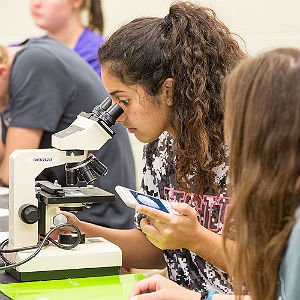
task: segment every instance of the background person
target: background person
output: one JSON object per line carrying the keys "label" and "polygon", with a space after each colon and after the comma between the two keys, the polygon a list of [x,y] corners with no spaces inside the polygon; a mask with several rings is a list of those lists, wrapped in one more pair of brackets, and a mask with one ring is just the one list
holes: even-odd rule
{"label": "background person", "polygon": [[[300,165],[300,135],[299,131],[300,89],[298,83],[300,79],[300,51],[296,49],[277,49],[258,56],[243,63],[231,74],[226,82],[225,96],[226,100],[226,116],[225,121],[226,131],[229,137],[230,157],[230,179],[232,186],[231,207],[227,218],[234,221],[227,224],[225,231],[227,255],[229,269],[234,279],[236,293],[240,294],[244,281],[253,300],[266,299],[298,299],[300,294],[299,284],[293,280],[300,274],[299,235],[299,214],[294,214],[299,206],[300,187],[299,183]],[[289,257],[285,256],[282,268],[278,276],[279,269],[290,233],[291,237],[286,253],[297,254]],[[230,239],[236,240],[236,255],[230,255]],[[293,250],[292,245],[297,247],[298,251]]]}
{"label": "background person", "polygon": [[[2,137],[3,147],[1,155],[0,177],[4,186],[9,184],[9,156],[15,149],[24,149],[47,148],[51,147],[51,138],[52,134],[69,126],[81,111],[90,112],[103,99],[108,95],[96,73],[90,68],[88,64],[72,51],[56,40],[45,37],[28,41],[23,47],[12,47],[8,48],[1,46],[0,77],[0,100],[3,111],[1,115],[2,123]],[[99,150],[95,154],[109,169],[108,175],[100,178],[94,184],[114,194],[114,187],[118,184],[135,187],[135,180],[134,163],[128,136],[125,130],[120,124],[114,127],[117,132],[116,136]],[[79,217],[94,223],[116,228],[128,228],[132,227],[133,210],[127,207],[118,197],[115,202],[94,205],[91,209],[80,212]],[[65,185],[65,174],[64,165],[44,170],[39,178],[53,182],[57,179],[60,184]]]}
{"label": "background person", "polygon": [[[101,4],[101,0],[30,0],[30,11],[36,25],[40,28],[46,31],[47,36],[58,40],[62,42],[72,49],[91,65],[98,75],[100,74],[100,68],[97,56],[97,49],[104,43],[103,32],[104,22]],[[88,25],[85,27],[83,20],[83,12],[86,11],[88,15]]]}

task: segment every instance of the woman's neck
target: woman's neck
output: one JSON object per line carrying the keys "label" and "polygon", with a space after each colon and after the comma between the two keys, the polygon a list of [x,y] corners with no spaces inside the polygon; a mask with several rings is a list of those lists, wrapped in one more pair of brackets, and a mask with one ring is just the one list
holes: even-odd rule
{"label": "woman's neck", "polygon": [[83,25],[79,22],[72,22],[66,26],[62,29],[58,31],[54,32],[48,32],[49,37],[60,41],[66,45],[71,48],[74,48],[78,40],[84,29]]}

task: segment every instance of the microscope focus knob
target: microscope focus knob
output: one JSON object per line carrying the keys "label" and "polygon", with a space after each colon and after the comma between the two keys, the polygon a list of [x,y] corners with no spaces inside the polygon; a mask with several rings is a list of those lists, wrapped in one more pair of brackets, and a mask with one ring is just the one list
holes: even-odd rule
{"label": "microscope focus knob", "polygon": [[37,207],[34,205],[28,204],[24,204],[26,205],[21,206],[19,210],[19,215],[23,222],[27,224],[33,224],[38,221],[40,216],[39,214],[38,207]]}
{"label": "microscope focus knob", "polygon": [[54,216],[53,219],[53,223],[55,226],[62,225],[67,223],[67,217],[65,215],[61,214],[58,214]]}

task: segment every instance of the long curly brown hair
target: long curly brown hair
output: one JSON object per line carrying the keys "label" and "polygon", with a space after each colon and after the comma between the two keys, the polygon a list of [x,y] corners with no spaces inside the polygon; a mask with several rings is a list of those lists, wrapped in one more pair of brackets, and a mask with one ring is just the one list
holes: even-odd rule
{"label": "long curly brown hair", "polygon": [[[215,186],[215,175],[212,169],[225,161],[223,142],[223,107],[220,94],[223,79],[238,61],[245,56],[238,44],[226,26],[216,18],[215,13],[210,9],[187,2],[178,2],[171,6],[168,15],[164,18],[149,17],[136,19],[117,30],[99,50],[99,59],[102,65],[109,63],[110,72],[126,84],[132,84],[137,83],[143,86],[147,93],[152,96],[159,95],[163,82],[170,77],[174,79],[173,102],[173,114],[172,125],[175,130],[174,153],[176,157],[176,169],[177,181],[182,188],[189,189],[192,185],[196,191],[202,193],[206,185]],[[153,101],[160,98],[150,97]]]}
{"label": "long curly brown hair", "polygon": [[[300,58],[300,50],[292,49],[277,49],[243,62],[229,75],[225,82],[224,89],[225,105],[225,134],[229,137],[230,159],[231,205],[224,231],[225,245],[229,270],[234,279],[235,293],[242,294],[244,282],[253,300],[274,300],[275,296],[279,267],[289,234],[295,220],[295,210],[299,204],[300,194]],[[231,239],[236,241],[235,256],[231,250]]]}

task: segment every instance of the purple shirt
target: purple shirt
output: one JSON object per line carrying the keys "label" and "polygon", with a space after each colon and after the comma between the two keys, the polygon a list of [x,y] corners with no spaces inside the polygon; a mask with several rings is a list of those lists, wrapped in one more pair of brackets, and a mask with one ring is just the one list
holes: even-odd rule
{"label": "purple shirt", "polygon": [[[105,41],[103,37],[103,36],[94,32],[87,28],[85,28],[82,33],[77,42],[73,50],[83,58],[96,72],[99,76],[101,73],[100,66],[98,60],[97,54],[99,47],[103,45]],[[9,47],[13,47],[23,45],[29,40],[27,39],[21,43],[14,44],[10,44]]]}
{"label": "purple shirt", "polygon": [[104,44],[105,41],[103,37],[87,28],[85,28],[78,40],[73,50],[81,56],[84,60],[88,62],[97,73],[99,76],[100,74],[100,66],[98,61],[97,54],[99,47]]}

